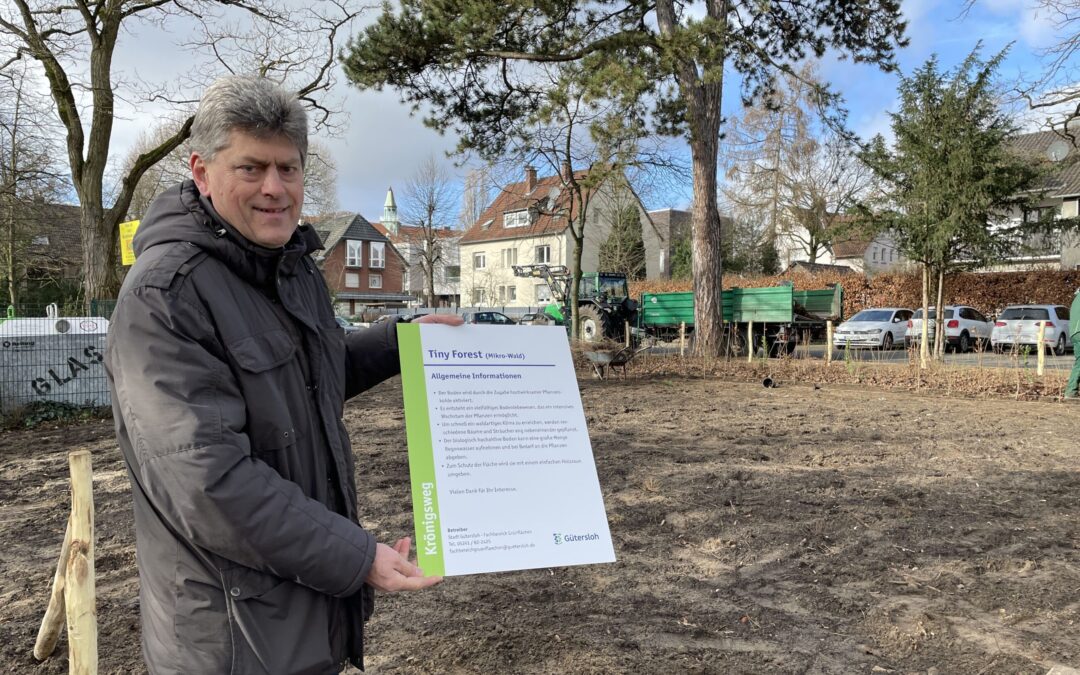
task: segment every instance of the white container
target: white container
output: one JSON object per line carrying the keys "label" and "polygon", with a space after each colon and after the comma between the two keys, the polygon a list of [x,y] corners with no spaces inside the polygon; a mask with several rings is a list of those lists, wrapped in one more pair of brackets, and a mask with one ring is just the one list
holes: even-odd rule
{"label": "white container", "polygon": [[50,305],[48,318],[20,318],[8,319],[0,323],[0,411],[7,412],[37,401],[71,404],[82,407],[96,407],[110,405],[109,390],[103,362],[109,321],[101,317],[57,317],[55,307]]}

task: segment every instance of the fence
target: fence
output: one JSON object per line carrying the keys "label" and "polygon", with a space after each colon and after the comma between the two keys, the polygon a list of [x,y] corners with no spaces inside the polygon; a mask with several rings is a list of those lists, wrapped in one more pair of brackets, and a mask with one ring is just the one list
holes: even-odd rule
{"label": "fence", "polygon": [[0,319],[0,415],[5,417],[34,406],[52,406],[74,408],[96,408],[110,405],[109,391],[104,366],[104,359],[108,318],[115,304],[112,300],[90,302],[91,311],[81,316],[63,315],[57,305],[9,305]]}
{"label": "fence", "polygon": [[375,311],[377,315],[401,316],[406,315],[411,316],[421,314],[461,314],[469,312],[486,311],[496,311],[516,320],[529,313],[537,313],[543,310],[539,307],[505,306],[484,306],[480,307],[439,307],[435,308],[425,307],[417,307],[382,309]]}

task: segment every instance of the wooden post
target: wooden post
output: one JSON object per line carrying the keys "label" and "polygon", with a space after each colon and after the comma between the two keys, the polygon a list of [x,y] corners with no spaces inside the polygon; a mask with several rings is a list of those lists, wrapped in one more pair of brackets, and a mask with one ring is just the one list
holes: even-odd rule
{"label": "wooden post", "polygon": [[827,343],[825,355],[826,363],[831,363],[833,350],[833,323],[831,320],[827,320],[826,324],[827,334]]}
{"label": "wooden post", "polygon": [[1046,344],[1044,344],[1046,321],[1040,321],[1039,323],[1037,343],[1038,348],[1037,367],[1037,376],[1043,377],[1044,373]]}
{"label": "wooden post", "polygon": [[752,363],[754,354],[756,350],[756,345],[753,338],[753,333],[752,329],[753,325],[753,320],[748,321],[747,335],[748,353],[747,363]]}
{"label": "wooden post", "polygon": [[685,344],[686,340],[685,331],[685,322],[680,322],[679,337],[679,342],[680,346],[679,349],[680,357],[685,356]]}
{"label": "wooden post", "polygon": [[65,600],[68,630],[69,654],[69,674],[74,675],[96,675],[98,666],[94,560],[94,513],[91,457],[89,450],[69,453],[72,495],[70,555],[66,567]]}
{"label": "wooden post", "polygon": [[625,347],[631,347],[631,329],[629,320],[624,322]]}
{"label": "wooden post", "polygon": [[38,633],[33,652],[34,658],[41,661],[47,658],[53,653],[66,617],[64,597],[66,570],[69,555],[71,540],[71,520],[69,516],[59,559],[54,577],[48,605]]}

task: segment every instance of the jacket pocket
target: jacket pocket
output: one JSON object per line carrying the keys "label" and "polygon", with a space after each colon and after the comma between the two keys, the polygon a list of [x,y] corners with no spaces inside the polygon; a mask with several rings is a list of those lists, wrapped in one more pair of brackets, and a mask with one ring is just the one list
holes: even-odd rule
{"label": "jacket pocket", "polygon": [[284,579],[246,567],[236,567],[221,571],[229,608],[230,630],[232,645],[232,674],[239,675],[311,674],[318,675],[332,671],[337,661],[329,646],[329,609],[326,597],[308,588]]}
{"label": "jacket pocket", "polygon": [[263,333],[246,337],[231,343],[226,347],[241,368],[252,373],[260,373],[280,366],[291,360],[296,352],[296,346],[288,332],[282,329],[273,329]]}

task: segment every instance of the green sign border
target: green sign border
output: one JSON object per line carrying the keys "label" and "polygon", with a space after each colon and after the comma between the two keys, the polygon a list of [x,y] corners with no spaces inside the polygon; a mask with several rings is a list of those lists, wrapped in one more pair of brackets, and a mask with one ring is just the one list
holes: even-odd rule
{"label": "green sign border", "polygon": [[[406,426],[415,534],[415,545],[418,564],[426,575],[442,576],[445,572],[441,523],[437,492],[433,447],[420,326],[416,324],[398,324],[397,330]],[[428,523],[434,524],[429,532]],[[433,520],[426,520],[429,514]]]}

